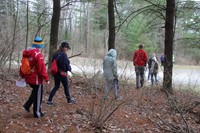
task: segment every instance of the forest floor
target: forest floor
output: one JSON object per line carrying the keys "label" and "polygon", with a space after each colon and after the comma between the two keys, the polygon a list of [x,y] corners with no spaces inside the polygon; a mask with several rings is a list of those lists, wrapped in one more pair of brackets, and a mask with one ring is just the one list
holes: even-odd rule
{"label": "forest floor", "polygon": [[68,104],[64,95],[64,91],[62,85],[53,99],[54,105],[49,107],[46,104],[50,91],[53,86],[53,81],[49,84],[44,85],[43,101],[41,106],[43,112],[47,114],[43,118],[33,118],[32,109],[30,113],[25,112],[22,107],[29,96],[31,92],[30,87],[19,88],[15,84],[16,79],[18,79],[18,70],[12,70],[11,75],[5,74],[6,70],[0,70],[0,133],[16,133],[20,132],[49,133],[101,133],[99,132],[108,133],[184,133],[200,133],[200,99],[199,94],[191,90],[174,90],[173,94],[167,97],[165,91],[162,90],[160,85],[151,86],[148,82],[143,88],[135,89],[134,83],[127,82],[123,80],[120,80],[119,94],[122,96],[122,100],[113,100],[112,91],[108,100],[102,100],[102,93],[104,86],[104,81],[102,78],[101,74],[97,74],[89,78],[85,78],[79,75],[75,75],[69,79],[70,85],[70,90],[71,94],[76,100],[76,104]]}

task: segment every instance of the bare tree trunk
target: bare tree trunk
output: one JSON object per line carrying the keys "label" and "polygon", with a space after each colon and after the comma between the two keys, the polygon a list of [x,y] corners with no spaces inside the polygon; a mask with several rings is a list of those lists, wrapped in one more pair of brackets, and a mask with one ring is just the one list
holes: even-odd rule
{"label": "bare tree trunk", "polygon": [[57,49],[58,37],[58,31],[59,27],[60,13],[61,9],[60,4],[60,0],[53,0],[53,14],[51,22],[51,26],[50,41],[49,56],[49,61],[50,63],[52,58],[53,52]]}
{"label": "bare tree trunk", "polygon": [[175,6],[175,0],[167,0],[166,18],[165,25],[165,51],[164,49],[165,54],[164,71],[164,75],[163,88],[168,92],[172,93],[173,92],[172,85],[172,70],[173,66],[172,62],[173,48],[173,39],[174,35],[173,28],[174,22]]}
{"label": "bare tree trunk", "polygon": [[89,15],[90,10],[89,12],[90,7],[89,2],[85,3],[87,4],[86,7],[87,5],[86,10],[86,42],[87,50],[87,54],[90,54],[89,43],[89,32],[90,34],[89,29],[90,27],[89,26],[90,20],[89,22],[90,14]]}
{"label": "bare tree trunk", "polygon": [[114,0],[108,0],[108,15],[109,27],[109,31],[108,46],[108,50],[112,49],[113,48],[114,50],[115,46],[115,23],[114,8]]}
{"label": "bare tree trunk", "polygon": [[86,56],[88,54],[87,50],[88,52],[88,42],[87,38],[88,40],[87,35],[88,35],[87,26],[88,25],[87,22],[88,22],[87,17],[87,9],[86,5],[87,7],[86,3],[87,4],[85,1],[83,6],[84,14],[84,18],[83,22],[84,20],[83,24],[84,24],[83,28],[84,32],[83,30],[84,34],[84,40],[85,52]]}
{"label": "bare tree trunk", "polygon": [[29,0],[27,0],[27,12],[26,10],[27,16],[25,17],[27,17],[26,21],[27,25],[26,34],[26,43],[25,48],[29,47],[28,46],[28,41],[29,33],[28,35],[29,31]]}
{"label": "bare tree trunk", "polygon": [[14,18],[14,22],[15,20],[14,25],[14,32],[13,30],[14,34],[13,32],[12,46],[10,53],[10,55],[9,59],[10,57],[9,62],[9,67],[8,71],[10,71],[12,63],[12,59],[13,53],[14,50],[16,45],[15,44],[16,30],[17,24],[18,18],[17,20],[18,16],[18,9],[19,5],[18,0],[17,1],[17,9],[16,13],[13,18]]}

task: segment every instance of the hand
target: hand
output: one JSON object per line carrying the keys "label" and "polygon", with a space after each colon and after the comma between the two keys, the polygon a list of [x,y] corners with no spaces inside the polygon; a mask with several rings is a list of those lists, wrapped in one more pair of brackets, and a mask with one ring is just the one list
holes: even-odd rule
{"label": "hand", "polygon": [[67,72],[70,78],[74,75],[69,71]]}
{"label": "hand", "polygon": [[50,81],[46,81],[47,84],[50,84]]}

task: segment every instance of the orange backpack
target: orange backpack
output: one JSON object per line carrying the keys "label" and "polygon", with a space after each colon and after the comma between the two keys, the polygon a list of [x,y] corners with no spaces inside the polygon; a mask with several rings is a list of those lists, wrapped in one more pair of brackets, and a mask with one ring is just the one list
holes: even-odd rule
{"label": "orange backpack", "polygon": [[32,70],[30,66],[29,59],[27,57],[23,57],[21,63],[20,69],[22,73],[26,75],[26,74],[30,74]]}

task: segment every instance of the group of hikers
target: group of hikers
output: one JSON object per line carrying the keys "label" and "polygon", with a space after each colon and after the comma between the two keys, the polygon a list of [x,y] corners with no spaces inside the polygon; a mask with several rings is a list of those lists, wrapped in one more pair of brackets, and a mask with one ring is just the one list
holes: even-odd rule
{"label": "group of hikers", "polygon": [[[32,47],[25,49],[22,56],[28,58],[31,70],[30,74],[25,74],[20,70],[20,75],[32,89],[32,91],[28,99],[23,106],[25,111],[30,112],[30,108],[33,103],[33,118],[39,118],[45,115],[41,110],[41,105],[43,93],[43,81],[49,85],[49,77],[47,73],[43,55],[42,56],[41,50],[44,46],[44,43],[41,37],[37,36],[32,43]],[[71,49],[67,42],[62,42],[58,50],[54,52],[52,59],[52,63],[56,59],[58,69],[59,71],[53,76],[54,80],[54,86],[51,90],[48,100],[46,104],[49,106],[55,104],[52,102],[53,98],[60,86],[60,82],[63,85],[67,103],[71,104],[75,103],[75,99],[70,95],[69,88],[68,79],[68,75],[72,71],[69,59],[66,52]],[[143,45],[139,45],[139,49],[134,52],[133,59],[133,65],[135,66],[136,80],[136,89],[138,89],[144,85],[145,72],[146,64],[148,64],[149,74],[147,79],[151,79],[151,85],[158,82],[157,76],[158,72],[158,60],[155,53],[154,55],[148,59],[147,53],[143,49]],[[105,83],[104,91],[103,100],[107,100],[109,95],[109,90],[113,90],[115,100],[121,100],[122,98],[118,93],[119,88],[118,81],[117,62],[116,64],[117,53],[115,49],[110,49],[103,59],[103,76],[106,82]]]}
{"label": "group of hikers", "polygon": [[[21,78],[25,79],[26,83],[32,88],[32,91],[28,99],[23,106],[24,110],[28,112],[30,112],[30,108],[33,103],[33,117],[35,118],[39,118],[45,116],[45,115],[41,110],[41,105],[43,93],[43,80],[44,82],[49,84],[49,77],[47,73],[43,55],[42,55],[41,50],[44,46],[44,43],[40,36],[36,37],[32,43],[32,47],[25,49],[23,52],[22,58],[28,58],[31,71],[29,74],[24,74],[20,66],[20,74]],[[57,61],[57,66],[59,70],[54,76],[53,74],[54,80],[54,86],[51,91],[48,98],[47,105],[49,106],[53,105],[53,104],[52,100],[57,90],[58,90],[61,82],[63,85],[67,103],[71,104],[75,103],[75,99],[70,95],[68,81],[67,73],[70,73],[71,71],[70,61],[69,60],[66,53],[69,49],[71,49],[68,43],[66,42],[62,42],[58,50],[54,52],[52,60],[52,62],[55,58]]]}
{"label": "group of hikers", "polygon": [[148,71],[148,81],[150,81],[151,79],[151,82],[152,86],[155,82],[157,85],[158,81],[158,77],[157,79],[159,65],[158,60],[158,59],[155,53],[153,53],[152,57],[148,58],[147,54],[146,53],[144,49],[143,51],[143,45],[139,45],[139,49],[135,51],[133,58],[133,65],[135,66],[136,80],[136,89],[138,89],[143,86],[144,82],[145,73],[146,65],[147,65],[149,73]]}

